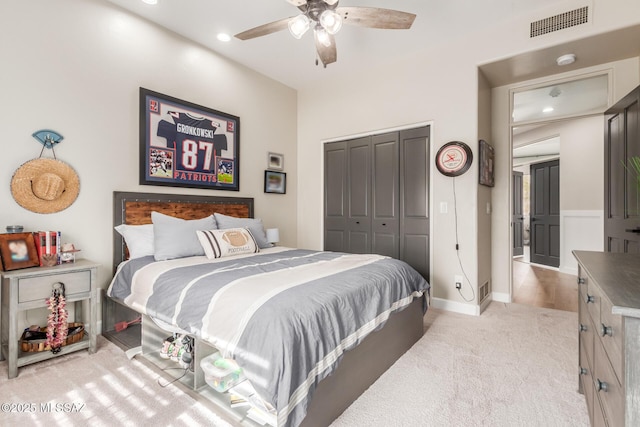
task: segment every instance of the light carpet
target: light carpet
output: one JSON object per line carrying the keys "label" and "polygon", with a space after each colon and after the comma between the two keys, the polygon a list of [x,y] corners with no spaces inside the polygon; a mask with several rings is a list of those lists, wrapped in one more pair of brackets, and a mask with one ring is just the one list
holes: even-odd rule
{"label": "light carpet", "polygon": [[[577,313],[493,302],[479,318],[430,308],[425,320],[426,335],[417,343],[333,423],[331,427],[391,426],[589,426],[585,398],[577,392],[578,368]],[[0,362],[0,403],[34,403],[38,409],[32,413],[0,413],[0,425],[69,426],[77,425],[106,426],[229,426],[209,406],[193,399],[173,385],[160,387],[156,373],[134,359],[130,361],[119,348],[100,337],[98,353],[91,355],[84,351],[21,368],[17,379],[7,380],[6,362]],[[41,412],[41,404],[49,402],[85,405],[79,412],[57,411]]]}

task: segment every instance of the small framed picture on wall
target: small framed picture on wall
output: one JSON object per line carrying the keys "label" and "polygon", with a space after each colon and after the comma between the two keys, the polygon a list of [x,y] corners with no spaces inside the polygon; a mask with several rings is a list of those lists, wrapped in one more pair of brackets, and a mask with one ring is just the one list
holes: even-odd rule
{"label": "small framed picture on wall", "polygon": [[479,140],[480,161],[479,170],[479,184],[491,187],[495,186],[494,185],[494,148],[490,144],[483,140]]}
{"label": "small framed picture on wall", "polygon": [[264,183],[264,192],[269,193],[286,194],[286,173],[267,170],[265,170]]}
{"label": "small framed picture on wall", "polygon": [[283,154],[281,154],[269,152],[268,155],[268,164],[267,169],[273,170],[277,170],[282,171],[284,167],[283,165],[284,161],[284,157]]}

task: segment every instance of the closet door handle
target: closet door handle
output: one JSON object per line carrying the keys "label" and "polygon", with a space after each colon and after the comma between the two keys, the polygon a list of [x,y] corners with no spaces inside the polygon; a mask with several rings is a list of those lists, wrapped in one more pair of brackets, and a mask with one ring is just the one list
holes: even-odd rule
{"label": "closet door handle", "polygon": [[593,295],[588,295],[587,293],[585,300],[586,303],[594,303],[595,301],[595,299]]}
{"label": "closet door handle", "polygon": [[586,279],[581,277],[578,277],[577,282],[579,284],[584,284],[586,283]]}
{"label": "closet door handle", "polygon": [[606,325],[602,323],[601,326],[601,335],[602,337],[609,336],[613,336],[613,330],[611,326],[606,326]]}

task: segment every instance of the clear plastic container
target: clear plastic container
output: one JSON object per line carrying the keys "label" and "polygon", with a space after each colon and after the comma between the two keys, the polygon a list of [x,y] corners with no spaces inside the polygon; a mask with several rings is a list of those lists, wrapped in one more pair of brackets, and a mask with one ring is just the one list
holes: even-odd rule
{"label": "clear plastic container", "polygon": [[200,365],[204,373],[206,383],[218,392],[226,392],[228,389],[241,382],[245,379],[242,369],[238,366],[236,362],[230,359],[222,358],[219,352],[213,354],[202,359]]}

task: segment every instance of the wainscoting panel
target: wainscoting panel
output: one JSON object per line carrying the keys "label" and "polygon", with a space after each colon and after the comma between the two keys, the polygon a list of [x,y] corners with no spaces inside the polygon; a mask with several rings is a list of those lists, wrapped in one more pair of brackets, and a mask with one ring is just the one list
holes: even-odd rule
{"label": "wainscoting panel", "polygon": [[572,210],[561,210],[560,215],[561,239],[560,246],[561,256],[560,271],[569,274],[577,275],[578,269],[578,265],[572,253],[573,250],[579,250],[604,251],[604,211]]}

